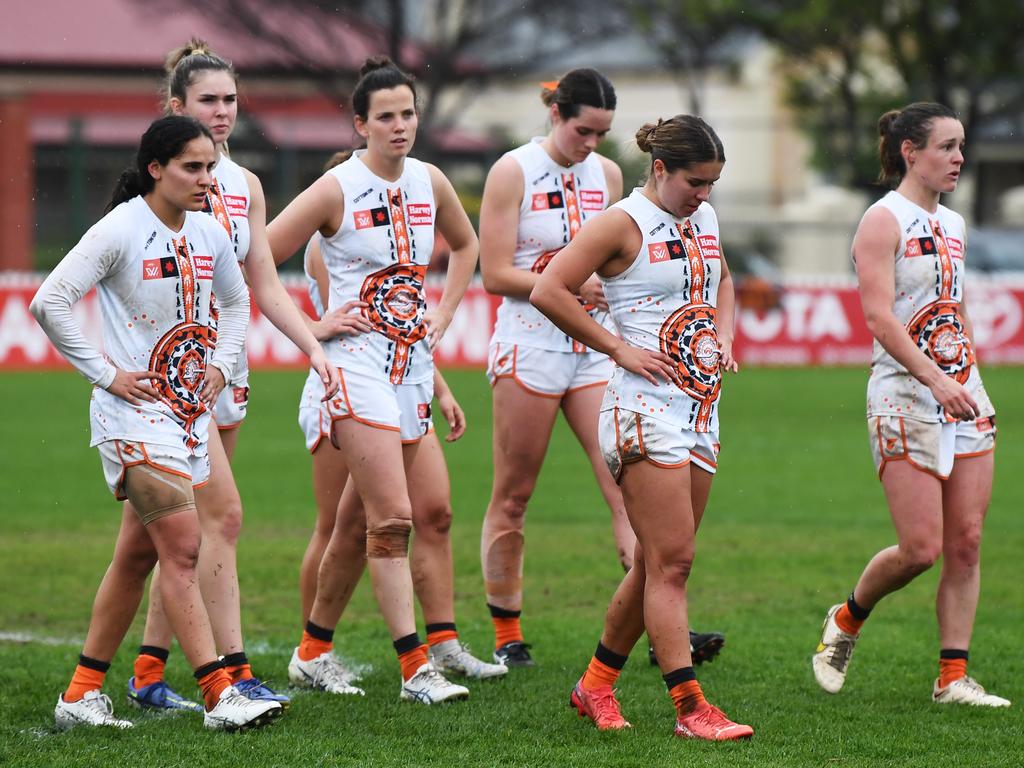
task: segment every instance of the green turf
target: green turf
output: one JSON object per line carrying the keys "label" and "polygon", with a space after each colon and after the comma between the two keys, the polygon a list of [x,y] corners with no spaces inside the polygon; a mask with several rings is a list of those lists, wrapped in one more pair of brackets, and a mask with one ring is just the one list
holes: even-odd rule
{"label": "green turf", "polygon": [[[123,704],[122,692],[142,626],[137,622],[112,668],[107,687],[119,712],[135,717],[139,727],[127,733],[52,732],[52,707],[74,666],[94,591],[111,553],[119,513],[102,483],[97,452],[88,448],[87,385],[73,374],[3,374],[0,378],[4,464],[0,477],[0,631],[55,639],[56,644],[0,642],[0,765],[193,766],[247,765],[500,766],[1019,766],[1024,743],[1021,554],[1024,549],[1024,482],[1024,403],[1019,398],[1021,369],[987,369],[987,386],[999,410],[1000,440],[995,491],[986,531],[982,596],[973,648],[972,673],[993,690],[1018,702],[1008,711],[939,708],[929,703],[938,647],[933,608],[936,573],[929,573],[880,606],[864,635],[843,693],[828,697],[814,684],[808,663],[825,609],[847,593],[867,558],[894,538],[870,460],[863,417],[864,370],[775,370],[748,370],[727,382],[723,401],[721,470],[699,541],[690,601],[695,625],[728,633],[728,644],[719,660],[698,670],[709,698],[758,731],[752,743],[713,745],[671,739],[672,712],[659,675],[638,649],[620,681],[622,706],[635,727],[628,733],[599,734],[567,708],[568,693],[596,644],[606,603],[619,577],[608,519],[581,453],[560,424],[528,518],[525,628],[539,666],[494,683],[471,684],[471,702],[432,708],[398,703],[398,668],[365,582],[338,631],[337,648],[348,658],[373,665],[362,700],[298,693],[284,720],[262,731],[238,736],[204,733],[196,717],[139,717]],[[294,417],[303,373],[253,374],[253,399],[235,463],[247,515],[239,556],[246,635],[257,672],[282,682],[291,648],[300,634],[296,571],[313,520],[308,461]],[[470,419],[466,439],[447,448],[454,489],[457,616],[463,637],[485,655],[491,635],[481,593],[477,538],[490,484],[489,394],[481,372],[452,373],[449,378]],[[192,692],[189,670],[176,650],[168,674],[180,691]]]}

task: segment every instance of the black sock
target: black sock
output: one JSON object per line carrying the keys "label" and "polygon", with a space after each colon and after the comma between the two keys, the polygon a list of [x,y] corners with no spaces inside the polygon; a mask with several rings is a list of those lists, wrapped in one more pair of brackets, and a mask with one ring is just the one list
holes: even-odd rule
{"label": "black sock", "polygon": [[858,621],[865,621],[869,616],[872,609],[866,609],[862,607],[856,602],[852,591],[846,603],[851,615]]}
{"label": "black sock", "polygon": [[318,640],[325,642],[333,642],[334,629],[327,629],[316,624],[311,621],[307,621],[305,630],[309,635]]}
{"label": "black sock", "polygon": [[610,650],[599,641],[593,657],[606,666],[618,670],[622,670],[628,660],[628,656],[622,655]]}

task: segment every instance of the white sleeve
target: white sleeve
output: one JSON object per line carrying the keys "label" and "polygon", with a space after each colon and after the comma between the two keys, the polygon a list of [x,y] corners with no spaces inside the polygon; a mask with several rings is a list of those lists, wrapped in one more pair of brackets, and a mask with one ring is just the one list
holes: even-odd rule
{"label": "white sleeve", "polygon": [[104,219],[92,227],[81,240],[62,260],[43,282],[29,306],[31,311],[56,348],[92,384],[106,389],[113,381],[117,370],[86,339],[72,315],[71,308],[104,277],[117,271],[124,252],[121,234]]}
{"label": "white sleeve", "polygon": [[224,375],[225,382],[230,384],[230,377],[239,355],[243,350],[250,313],[250,304],[249,293],[234,253],[233,247],[226,235],[221,232],[222,247],[218,248],[214,263],[213,289],[217,298],[219,315],[217,333],[217,342],[211,364],[217,367]]}

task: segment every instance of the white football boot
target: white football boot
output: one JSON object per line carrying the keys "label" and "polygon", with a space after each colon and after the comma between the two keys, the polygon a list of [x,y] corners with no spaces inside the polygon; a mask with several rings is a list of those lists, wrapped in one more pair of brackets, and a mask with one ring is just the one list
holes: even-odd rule
{"label": "white football boot", "polygon": [[453,638],[430,647],[429,652],[430,661],[437,670],[444,674],[453,674],[472,679],[486,679],[500,677],[507,674],[508,669],[505,665],[488,663],[473,656],[468,647],[457,638]]}
{"label": "white football boot", "polygon": [[838,693],[843,686],[850,661],[858,636],[843,632],[836,623],[835,616],[844,603],[840,603],[829,609],[823,625],[821,639],[812,658],[812,665],[815,677],[819,685],[828,693]]}
{"label": "white football boot", "polygon": [[403,682],[400,694],[400,700],[415,701],[429,705],[451,700],[468,698],[469,690],[462,686],[449,682],[429,661],[421,666],[409,680]]}
{"label": "white football boot", "polygon": [[329,651],[309,661],[301,660],[296,647],[288,666],[289,680],[296,685],[334,694],[347,695],[366,695],[362,689],[352,684],[356,676],[345,668],[333,653]]}
{"label": "white football boot", "polygon": [[204,713],[204,727],[216,730],[237,731],[261,727],[280,715],[283,711],[280,702],[263,699],[250,699],[232,685],[223,690],[215,707]]}
{"label": "white football boot", "polygon": [[120,729],[127,729],[133,727],[132,721],[119,719],[114,716],[111,699],[97,688],[85,693],[81,700],[71,703],[65,702],[63,692],[59,697],[55,709],[55,722],[58,729],[67,730],[79,725],[85,725],[97,727],[112,727]]}
{"label": "white football boot", "polygon": [[991,707],[1011,707],[1011,702],[1006,699],[986,692],[984,688],[968,675],[954,681],[944,688],[940,688],[938,679],[934,682],[933,691],[933,701],[937,703],[952,703]]}

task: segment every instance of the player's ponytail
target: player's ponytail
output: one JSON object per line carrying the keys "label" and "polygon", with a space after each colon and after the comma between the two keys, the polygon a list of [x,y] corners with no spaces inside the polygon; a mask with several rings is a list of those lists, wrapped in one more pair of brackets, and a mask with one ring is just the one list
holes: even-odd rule
{"label": "player's ponytail", "polygon": [[915,148],[921,149],[926,146],[935,119],[947,117],[957,119],[956,113],[950,108],[941,104],[930,102],[915,102],[899,110],[891,110],[883,114],[878,120],[880,172],[878,178],[878,183],[895,188],[900,183],[907,171],[906,163],[902,153],[903,142],[909,140]]}
{"label": "player's ponytail", "polygon": [[204,136],[213,141],[210,131],[194,118],[182,116],[167,116],[154,121],[143,135],[133,165],[123,171],[115,185],[111,199],[104,212],[109,212],[118,205],[137,196],[148,194],[154,189],[155,180],[149,171],[149,166],[154,160],[163,166],[182,153],[186,145],[194,139]]}

